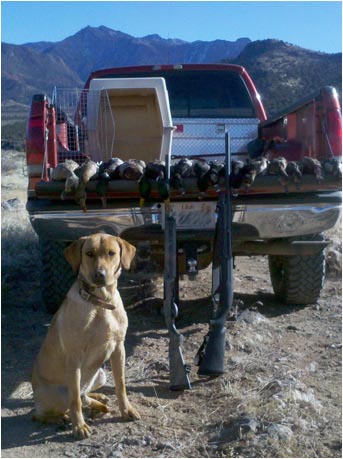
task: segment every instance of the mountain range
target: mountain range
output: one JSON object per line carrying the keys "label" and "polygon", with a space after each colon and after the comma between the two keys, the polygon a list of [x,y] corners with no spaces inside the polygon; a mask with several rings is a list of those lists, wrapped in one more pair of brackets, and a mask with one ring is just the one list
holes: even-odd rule
{"label": "mountain range", "polygon": [[6,122],[18,120],[23,112],[26,116],[32,94],[44,92],[51,96],[54,86],[69,88],[82,86],[91,71],[101,68],[145,64],[160,64],[229,62],[243,65],[252,77],[269,115],[296,101],[296,99],[314,91],[325,85],[333,85],[341,94],[342,64],[342,53],[328,54],[304,49],[282,41],[270,39],[252,42],[249,38],[240,38],[233,42],[222,40],[189,42],[178,39],[165,39],[156,34],[138,38],[103,26],[97,27],[89,26],[59,42],[40,42],[17,45],[2,43],[2,117]]}

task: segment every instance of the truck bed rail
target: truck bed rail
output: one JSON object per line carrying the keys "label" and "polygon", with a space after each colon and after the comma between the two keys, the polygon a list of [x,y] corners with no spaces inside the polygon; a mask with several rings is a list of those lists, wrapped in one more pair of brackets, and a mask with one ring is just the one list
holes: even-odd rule
{"label": "truck bed rail", "polygon": [[[274,194],[295,193],[321,192],[330,191],[341,189],[341,182],[333,176],[327,175],[319,184],[313,175],[304,175],[300,186],[297,190],[294,185],[290,184],[286,192],[285,186],[280,183],[277,177],[273,176],[258,176],[253,185],[247,193],[243,188],[238,190],[238,196],[259,195],[264,194],[269,195]],[[107,198],[117,200],[132,199],[140,200],[139,183],[131,180],[111,180],[108,185]],[[176,201],[200,199],[209,200],[218,200],[218,193],[214,188],[210,188],[205,194],[200,194],[196,178],[186,178],[184,181],[184,195],[177,190],[171,190],[170,195],[171,199]],[[39,181],[36,185],[36,197],[39,199],[45,199],[60,200],[65,186],[64,182],[58,181]],[[86,186],[88,200],[100,199],[96,191],[97,181],[92,179]],[[150,196],[151,200],[159,202],[164,200],[160,196],[157,187],[156,182],[151,181],[152,190]],[[66,199],[73,200],[72,194]]]}

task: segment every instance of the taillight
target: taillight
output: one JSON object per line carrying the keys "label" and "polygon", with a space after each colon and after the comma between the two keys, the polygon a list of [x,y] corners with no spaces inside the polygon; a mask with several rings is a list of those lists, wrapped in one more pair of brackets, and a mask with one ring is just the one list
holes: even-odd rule
{"label": "taillight", "polygon": [[339,109],[328,110],[327,115],[326,125],[327,131],[328,141],[330,145],[333,155],[338,156],[342,156],[342,119],[341,114]]}
{"label": "taillight", "polygon": [[33,128],[41,127],[42,128],[44,127],[44,123],[42,117],[38,117],[40,118],[30,118],[28,124],[28,131],[29,131]]}
{"label": "taillight", "polygon": [[38,94],[40,95],[34,95],[32,99],[28,121],[26,132],[26,152],[28,175],[29,180],[28,187],[28,197],[35,197],[35,184],[43,177],[43,169],[45,150],[47,101],[47,97],[44,95]]}
{"label": "taillight", "polygon": [[45,126],[44,121],[42,117],[36,118],[29,118],[28,124],[26,132],[26,147],[27,163],[29,164],[36,163],[42,163],[42,159],[44,155]]}

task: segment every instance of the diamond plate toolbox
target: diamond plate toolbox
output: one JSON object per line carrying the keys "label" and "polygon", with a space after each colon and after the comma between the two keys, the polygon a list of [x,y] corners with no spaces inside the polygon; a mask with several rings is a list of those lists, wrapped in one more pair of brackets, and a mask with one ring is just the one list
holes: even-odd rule
{"label": "diamond plate toolbox", "polygon": [[229,131],[231,139],[231,153],[236,157],[247,155],[247,144],[258,137],[258,128],[259,120],[254,118],[242,119],[195,119],[177,118],[173,120],[176,129],[173,134],[172,155],[179,156],[193,156],[212,157],[224,155],[225,149],[225,132]]}

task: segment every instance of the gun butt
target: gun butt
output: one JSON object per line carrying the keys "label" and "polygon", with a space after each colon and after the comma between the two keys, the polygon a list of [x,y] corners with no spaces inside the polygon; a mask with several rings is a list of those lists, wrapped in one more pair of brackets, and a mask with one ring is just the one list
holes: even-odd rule
{"label": "gun butt", "polygon": [[190,382],[189,376],[190,370],[190,366],[186,365],[183,358],[181,347],[179,346],[176,348],[170,344],[169,351],[170,375],[170,389],[173,391],[181,391],[186,390],[192,388]]}
{"label": "gun butt", "polygon": [[199,361],[198,363],[199,367],[198,374],[202,376],[219,376],[225,373],[224,366],[225,344],[226,330],[226,326],[215,326],[211,328],[208,334],[205,338],[205,344],[199,356]]}

